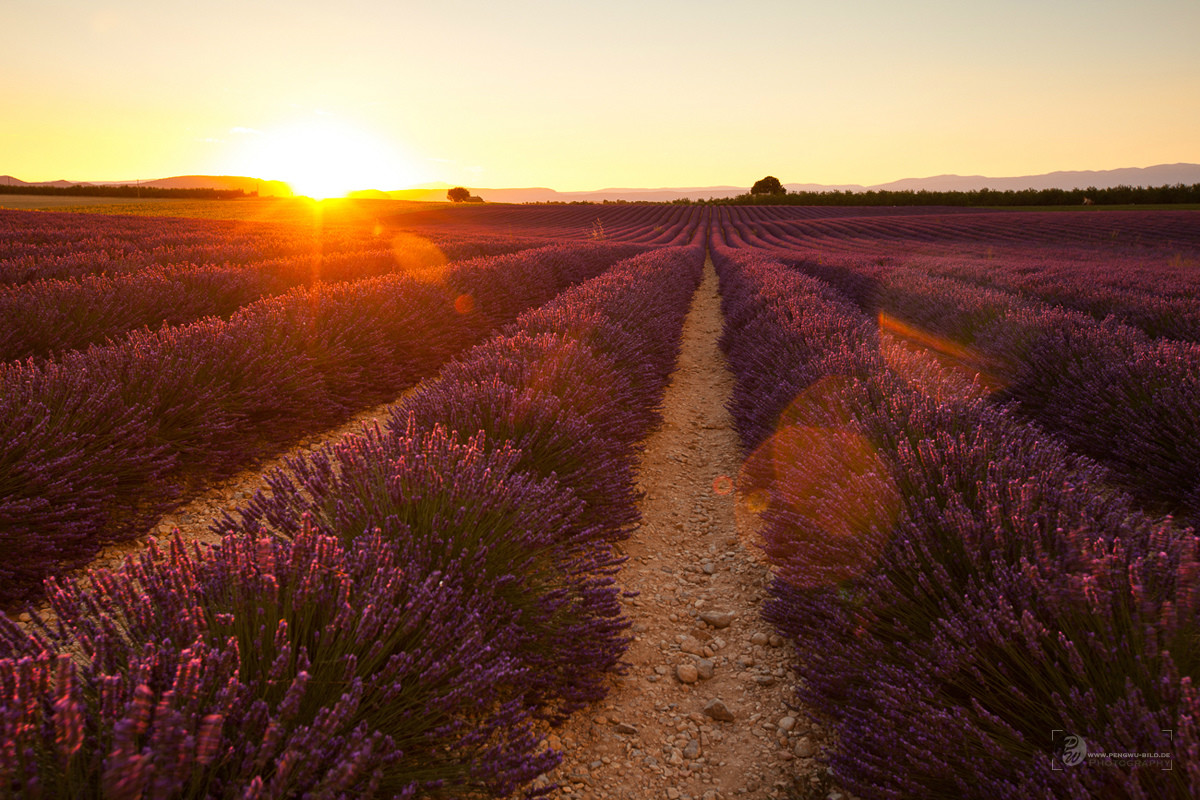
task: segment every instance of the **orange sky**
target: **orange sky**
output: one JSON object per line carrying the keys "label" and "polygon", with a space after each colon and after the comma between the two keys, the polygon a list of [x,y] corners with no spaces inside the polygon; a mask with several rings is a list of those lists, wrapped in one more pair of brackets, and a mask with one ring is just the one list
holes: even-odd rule
{"label": "orange sky", "polygon": [[946,173],[999,176],[1200,161],[1200,59],[1194,55],[1200,4],[1192,0],[1013,2],[863,2],[612,0],[601,4],[448,0],[441,2],[209,2],[183,5],[129,0],[0,0],[5,46],[0,49],[0,171],[25,180],[134,180],[204,172],[388,190],[431,180],[478,187],[547,186],[565,191],[615,187],[746,185],[768,173],[788,182],[869,184]]}

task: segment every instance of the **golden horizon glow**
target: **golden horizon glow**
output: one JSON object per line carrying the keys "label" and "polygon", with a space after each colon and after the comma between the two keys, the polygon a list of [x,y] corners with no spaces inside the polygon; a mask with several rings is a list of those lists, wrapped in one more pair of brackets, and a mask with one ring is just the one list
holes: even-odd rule
{"label": "golden horizon glow", "polygon": [[314,119],[294,123],[265,131],[244,130],[240,132],[246,141],[231,167],[233,171],[285,182],[295,194],[318,200],[341,198],[352,192],[379,188],[381,181],[403,184],[412,180],[413,171],[404,165],[394,151],[362,129],[331,119]]}
{"label": "golden horizon glow", "polygon": [[[1146,0],[1141,3],[956,3],[928,0],[905,4],[860,0],[831,4],[752,0],[738,6],[666,0],[613,0],[601,6],[526,0],[421,4],[358,0],[335,4],[310,0],[168,4],[137,0],[47,0],[4,4],[6,44],[0,51],[0,72],[21,78],[0,82],[0,171],[24,180],[116,181],[200,174],[287,180],[305,195],[334,196],[358,189],[392,190],[433,182],[476,189],[534,187],[578,192],[613,187],[742,187],[771,174],[785,183],[872,186],[899,179],[951,174],[1002,177],[1200,162],[1200,60],[1193,55],[1200,5],[1193,0]],[[326,133],[285,132],[292,127],[340,128],[326,148]],[[383,158],[367,173],[367,150]]]}

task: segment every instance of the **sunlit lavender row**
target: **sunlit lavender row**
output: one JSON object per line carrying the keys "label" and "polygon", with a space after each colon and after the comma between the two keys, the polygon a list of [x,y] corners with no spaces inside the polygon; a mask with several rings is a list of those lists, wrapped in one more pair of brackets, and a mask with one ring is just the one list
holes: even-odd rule
{"label": "sunlit lavender row", "polygon": [[439,273],[447,263],[473,257],[506,254],[540,243],[499,238],[443,241],[440,245],[423,237],[397,234],[390,245],[380,249],[322,255],[306,255],[249,264],[224,263],[155,265],[130,273],[32,281],[18,286],[0,286],[0,315],[8,322],[0,332],[0,361],[45,357],[120,339],[129,331],[188,323],[209,316],[227,318],[243,306],[264,297],[281,294],[297,286],[353,281],[392,273],[421,277]]}
{"label": "sunlit lavender row", "polygon": [[[872,321],[829,288],[773,259],[716,247],[727,319],[723,343],[739,381],[732,408],[747,451],[742,490],[761,509],[764,543],[776,575],[766,616],[795,643],[803,677],[798,695],[832,723],[836,745],[828,760],[839,782],[864,797],[1193,797],[1200,786],[1200,705],[1191,678],[1200,666],[1196,647],[1200,545],[1191,530],[1142,514],[1128,496],[1112,490],[1110,475],[978,394],[955,400],[924,381],[915,384],[883,360]],[[1157,753],[1163,757],[1136,766],[1071,760],[1081,740],[1092,753]],[[759,406],[754,386],[788,384],[778,400]]]}
{"label": "sunlit lavender row", "polygon": [[[504,796],[557,764],[560,754],[546,748],[536,721],[554,722],[603,692],[601,673],[618,668],[626,637],[612,575],[620,561],[611,549],[637,518],[631,464],[650,426],[675,359],[684,315],[699,279],[702,251],[697,247],[660,250],[630,260],[519,319],[503,336],[468,352],[392,411],[390,422],[293,461],[271,479],[272,490],[218,524],[224,542],[207,552],[189,553],[181,543],[150,551],[116,572],[94,572],[90,589],[50,582],[55,619],[33,636],[2,622],[0,791],[24,797],[189,796],[279,798],[305,796]],[[447,396],[459,404],[436,413]]]}
{"label": "sunlit lavender row", "polygon": [[542,243],[589,240],[678,246],[691,242],[706,216],[704,209],[692,206],[616,205],[483,206],[394,212],[364,204],[347,203],[345,207],[312,212],[312,225],[269,221],[238,222],[222,220],[0,210],[0,285],[98,275],[114,276],[154,267],[244,264],[367,253],[394,246],[404,250],[418,234],[453,258],[492,254],[529,245],[533,239]]}
{"label": "sunlit lavender row", "polygon": [[210,319],[154,332],[134,332],[124,343],[73,352],[43,365],[15,362],[0,366],[0,474],[5,475],[0,503],[0,541],[7,556],[0,568],[0,598],[7,602],[33,591],[51,571],[84,564],[105,541],[137,535],[150,517],[177,501],[189,483],[210,479],[271,451],[290,438],[326,428],[354,411],[387,401],[494,328],[641,249],[633,245],[580,244],[544,247],[517,254],[457,262],[427,283],[401,274],[294,290],[244,307],[227,320]]}
{"label": "sunlit lavender row", "polygon": [[64,279],[89,275],[130,273],[154,266],[190,264],[250,264],[261,261],[304,256],[316,256],[378,248],[380,239],[373,226],[334,226],[317,229],[305,226],[264,223],[248,224],[218,220],[19,211],[4,209],[0,211],[0,284],[17,284],[40,279]]}

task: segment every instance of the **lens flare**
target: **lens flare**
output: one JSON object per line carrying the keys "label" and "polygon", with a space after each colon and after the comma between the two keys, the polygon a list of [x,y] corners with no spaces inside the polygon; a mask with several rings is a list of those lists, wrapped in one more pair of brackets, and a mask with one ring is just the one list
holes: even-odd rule
{"label": "lens flare", "polygon": [[448,260],[440,248],[424,237],[408,232],[400,232],[393,235],[391,241],[391,249],[398,271],[423,282],[432,283],[441,283],[444,277],[444,268]]}
{"label": "lens flare", "polygon": [[764,488],[755,488],[746,492],[741,499],[741,504],[746,510],[752,514],[760,514],[766,511],[769,505],[769,500],[770,496],[768,490]]}
{"label": "lens flare", "polygon": [[840,393],[846,379],[828,378],[810,387],[785,410],[778,429],[745,460],[738,481],[743,524],[740,533],[754,538],[779,577],[801,588],[832,586],[865,574],[881,555],[900,513],[901,499],[887,463],[849,417]]}
{"label": "lens flare", "polygon": [[457,313],[462,314],[467,314],[473,311],[475,307],[475,301],[473,296],[468,293],[464,293],[457,296],[454,302],[454,307]]}
{"label": "lens flare", "polygon": [[888,364],[913,384],[931,394],[940,394],[937,376],[931,377],[927,365],[933,365],[960,382],[978,384],[982,392],[991,393],[1004,388],[1003,371],[999,364],[974,348],[963,346],[952,340],[929,332],[882,312],[878,316],[879,329],[891,346],[883,347],[883,355]]}

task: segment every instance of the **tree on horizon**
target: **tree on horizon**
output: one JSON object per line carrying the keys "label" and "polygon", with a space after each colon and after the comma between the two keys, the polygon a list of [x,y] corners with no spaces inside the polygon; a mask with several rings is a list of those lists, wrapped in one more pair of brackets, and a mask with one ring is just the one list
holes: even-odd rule
{"label": "tree on horizon", "polygon": [[754,183],[750,191],[750,195],[784,195],[786,192],[779,179],[773,176],[767,176]]}

